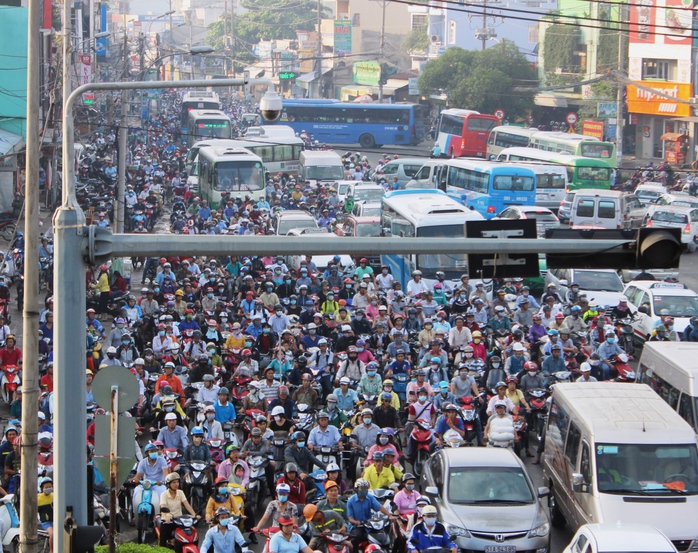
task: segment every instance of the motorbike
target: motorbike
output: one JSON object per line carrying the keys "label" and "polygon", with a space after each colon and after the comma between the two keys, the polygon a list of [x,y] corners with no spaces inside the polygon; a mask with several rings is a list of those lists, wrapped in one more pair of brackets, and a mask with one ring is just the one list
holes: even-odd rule
{"label": "motorbike", "polygon": [[314,415],[315,411],[312,406],[305,404],[299,404],[297,408],[298,410],[298,420],[295,425],[296,430],[304,431],[307,435],[313,427],[315,422],[315,417]]}
{"label": "motorbike", "polygon": [[37,455],[38,473],[38,477],[46,477],[44,476],[53,477],[53,467],[54,463],[52,446],[53,448],[53,438],[51,432],[40,432],[38,438],[38,442],[39,450]]}
{"label": "motorbike", "polygon": [[490,428],[487,446],[492,447],[513,448],[516,440],[516,430],[514,422],[511,418],[506,417],[502,419],[495,417],[490,422]]}
{"label": "motorbike", "polygon": [[613,380],[617,382],[635,382],[636,374],[629,365],[629,356],[625,354],[619,354],[612,357],[610,361],[613,367],[617,371],[617,375]]}
{"label": "motorbike", "polygon": [[632,326],[633,318],[631,315],[626,317],[617,319],[614,322],[618,336],[619,346],[629,355],[633,355],[634,351],[634,340],[633,342],[634,331]]}
{"label": "motorbike", "polygon": [[[198,540],[198,534],[195,526],[197,522],[196,518],[188,515],[175,516],[170,519],[175,526],[174,536],[175,544],[174,550],[178,553],[199,553]],[[160,524],[167,511],[163,511],[163,517],[158,517],[155,524],[155,528],[156,534],[159,539],[160,531]]]}
{"label": "motorbike", "polygon": [[524,438],[527,431],[528,426],[526,421],[523,416],[516,415],[512,418],[514,418],[514,427],[516,434],[518,438],[514,444],[514,450],[517,455],[521,455],[521,452],[525,451],[524,444]]}
{"label": "motorbike", "polygon": [[267,484],[265,470],[269,462],[269,458],[264,455],[249,455],[247,460],[250,471],[246,499],[249,504],[258,512],[261,510],[267,493]]}
{"label": "motorbike", "polygon": [[272,448],[273,456],[276,466],[276,477],[283,473],[283,469],[285,465],[284,451],[287,444],[287,438],[279,437],[274,437],[271,444]]}
{"label": "motorbike", "polygon": [[464,445],[469,446],[477,445],[477,432],[476,428],[477,420],[477,410],[473,404],[473,397],[467,396],[462,399],[462,405],[460,413],[464,423],[465,433],[463,437]]}
{"label": "motorbike", "polygon": [[312,472],[307,475],[311,478],[315,485],[313,486],[308,486],[306,493],[306,502],[311,503],[325,498],[326,494],[324,488],[324,483],[327,479],[327,473],[323,470],[317,470]]}
{"label": "motorbike", "polygon": [[8,405],[12,403],[17,388],[21,385],[21,381],[19,368],[15,365],[6,365],[2,367],[2,377],[0,380],[0,392],[3,399]]}
{"label": "motorbike", "polygon": [[370,544],[375,544],[386,550],[390,550],[391,538],[390,528],[391,524],[388,516],[381,512],[375,512],[371,518],[363,523],[367,536],[367,543],[363,544],[360,544],[359,549],[361,551],[365,550],[365,547]]}
{"label": "motorbike", "polygon": [[336,533],[323,533],[322,536],[326,544],[326,549],[328,553],[349,553],[348,544],[347,545],[348,539],[347,535]]}
{"label": "motorbike", "polygon": [[398,395],[402,403],[406,403],[406,389],[410,379],[409,375],[402,373],[397,374],[393,374],[392,379],[394,383],[393,389]]}
{"label": "motorbike", "polygon": [[154,524],[155,516],[160,515],[160,502],[159,493],[153,489],[154,482],[144,479],[141,483],[141,488],[135,490],[133,498],[133,506],[137,509],[135,514],[137,530],[137,539],[138,543],[146,543],[147,536],[149,531],[154,528]]}
{"label": "motorbike", "polygon": [[0,528],[3,550],[8,551],[19,551],[19,517],[15,506],[16,496],[13,494],[8,494],[0,499]]}
{"label": "motorbike", "polygon": [[410,439],[414,442],[415,446],[414,458],[412,464],[417,478],[421,477],[423,467],[430,457],[430,448],[432,441],[432,431],[431,426],[427,421],[417,420],[410,435]]}
{"label": "motorbike", "polygon": [[448,429],[442,436],[442,441],[443,447],[458,448],[465,444],[463,437],[459,433],[452,429]]}
{"label": "motorbike", "polygon": [[341,457],[337,447],[325,446],[321,446],[317,448],[315,453],[319,460],[326,464],[333,463],[339,464]]}
{"label": "motorbike", "polygon": [[547,392],[543,389],[535,389],[528,392],[528,402],[531,408],[531,418],[533,429],[538,437],[539,441],[542,439],[547,417]]}
{"label": "motorbike", "polygon": [[176,448],[165,448],[164,451],[165,455],[165,459],[168,463],[169,469],[172,472],[179,472],[179,468],[182,460],[182,456]]}
{"label": "motorbike", "polygon": [[206,463],[198,461],[192,461],[186,464],[187,470],[183,477],[184,491],[187,496],[192,507],[197,514],[201,514],[204,510],[206,505],[212,482],[209,468]]}

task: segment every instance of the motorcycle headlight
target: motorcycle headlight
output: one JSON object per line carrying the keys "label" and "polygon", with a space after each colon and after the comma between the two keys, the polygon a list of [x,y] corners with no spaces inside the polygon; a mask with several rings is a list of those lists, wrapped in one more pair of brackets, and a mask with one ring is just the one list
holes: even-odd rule
{"label": "motorcycle headlight", "polygon": [[545,523],[533,529],[529,533],[529,537],[542,537],[547,536],[550,530],[550,525],[547,521]]}
{"label": "motorcycle headlight", "polygon": [[449,534],[453,538],[462,537],[467,538],[471,538],[470,534],[466,528],[452,525],[446,525],[446,528]]}

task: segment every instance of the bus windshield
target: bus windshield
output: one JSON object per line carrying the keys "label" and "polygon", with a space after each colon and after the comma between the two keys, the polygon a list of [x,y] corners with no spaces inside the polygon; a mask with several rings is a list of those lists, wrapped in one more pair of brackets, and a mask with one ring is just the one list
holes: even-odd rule
{"label": "bus windshield", "polygon": [[609,159],[612,153],[613,147],[611,144],[601,143],[582,143],[581,146],[580,152],[583,157],[594,158]]}
{"label": "bus windshield", "polygon": [[381,235],[381,225],[378,221],[377,223],[365,224],[361,224],[356,226],[356,235],[359,237],[377,237]]}
{"label": "bus windshield", "polygon": [[[467,254],[443,254],[435,253],[417,255],[417,268],[421,270],[423,274],[423,278],[435,278],[436,271],[443,271],[447,278],[458,278],[467,268]],[[417,228],[417,236],[427,238],[464,238],[464,226],[462,223],[454,225],[443,225],[424,227]]]}
{"label": "bus windshield", "polygon": [[635,495],[694,495],[698,494],[698,481],[695,476],[698,472],[698,451],[695,444],[601,444],[596,443],[596,474],[599,492],[612,494]]}
{"label": "bus windshield", "polygon": [[596,167],[582,166],[578,168],[578,179],[601,181],[610,181],[610,168]]}
{"label": "bus windshield", "polygon": [[384,193],[383,189],[355,189],[355,194],[354,201],[380,202]]}
{"label": "bus windshield", "polygon": [[344,178],[343,168],[339,166],[308,166],[306,169],[306,179],[323,180],[340,180]]}
{"label": "bus windshield", "polygon": [[230,138],[230,122],[221,120],[211,120],[199,119],[197,122],[197,127],[194,132],[196,139],[217,138]]}
{"label": "bus windshield", "polygon": [[253,161],[224,161],[216,163],[215,168],[214,189],[218,191],[256,191],[263,189],[264,178],[262,166],[259,162]]}

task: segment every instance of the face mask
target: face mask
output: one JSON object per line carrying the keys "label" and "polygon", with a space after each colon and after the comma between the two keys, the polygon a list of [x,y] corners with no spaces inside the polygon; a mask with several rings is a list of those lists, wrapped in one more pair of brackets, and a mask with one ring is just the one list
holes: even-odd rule
{"label": "face mask", "polygon": [[53,492],[53,488],[51,487],[46,487],[48,488],[44,488],[44,494],[49,495]]}
{"label": "face mask", "polygon": [[124,324],[122,323],[117,323],[116,326],[118,329],[122,329],[124,328]]}
{"label": "face mask", "polygon": [[420,403],[422,403],[426,402],[427,398],[427,396],[421,395],[420,394],[419,399],[418,397]]}
{"label": "face mask", "polygon": [[[193,319],[193,314],[192,316],[191,314],[186,316],[186,319],[190,321],[191,320]],[[208,297],[211,298],[213,297],[213,294],[208,294]]]}
{"label": "face mask", "polygon": [[162,337],[163,335],[164,337],[166,333],[165,332],[165,331],[160,331],[159,330],[158,335]]}
{"label": "face mask", "polygon": [[124,340],[121,342],[125,345],[129,345],[130,344],[130,340]]}
{"label": "face mask", "polygon": [[215,419],[215,413],[208,413],[206,416],[207,419],[212,421],[213,420]]}
{"label": "face mask", "polygon": [[154,287],[154,292],[157,293],[161,290],[157,287],[155,289]]}
{"label": "face mask", "polygon": [[113,359],[115,356],[115,354],[113,353],[109,353],[107,354],[110,359]]}
{"label": "face mask", "polygon": [[464,294],[460,294],[460,297],[464,299],[466,298],[466,295]]}
{"label": "face mask", "polygon": [[278,423],[281,423],[282,419],[282,417],[278,416],[274,416],[274,420]]}
{"label": "face mask", "polygon": [[466,351],[465,356],[467,359],[471,359],[473,357],[473,353],[471,352],[467,352]]}
{"label": "face mask", "polygon": [[221,317],[221,322],[225,322],[228,321],[228,317]]}
{"label": "face mask", "polygon": [[436,522],[436,517],[431,516],[429,517],[424,517],[423,519],[426,525],[432,527],[430,526],[434,526]]}
{"label": "face mask", "polygon": [[407,484],[406,486],[405,484],[405,489],[409,491],[415,490],[414,489],[414,484]]}
{"label": "face mask", "polygon": [[315,330],[317,329],[310,329],[308,334],[315,335],[317,331]]}
{"label": "face mask", "polygon": [[158,453],[156,452],[153,452],[149,453],[149,458],[152,460],[156,460],[158,457]]}
{"label": "face mask", "polygon": [[305,442],[303,441],[299,442],[297,442],[297,446],[300,448],[304,448],[305,446]]}
{"label": "face mask", "polygon": [[372,377],[376,375],[376,371],[369,371],[367,372],[368,376]]}
{"label": "face mask", "polygon": [[536,373],[536,371],[528,371],[529,376],[534,377],[535,377]]}
{"label": "face mask", "polygon": [[371,305],[375,306],[379,303],[377,301],[373,301],[372,300]]}
{"label": "face mask", "polygon": [[252,342],[246,342],[246,346],[249,347],[253,346],[252,345]]}
{"label": "face mask", "polygon": [[209,349],[208,352],[209,355],[214,355],[215,353],[215,349]]}
{"label": "face mask", "polygon": [[285,503],[288,499],[288,495],[278,495],[278,499],[281,503]]}
{"label": "face mask", "polygon": [[151,360],[153,359],[153,355],[146,355],[145,358],[147,360]]}
{"label": "face mask", "polygon": [[220,487],[218,490],[219,494],[223,496],[227,496],[229,494],[229,490],[228,487]]}
{"label": "face mask", "polygon": [[364,348],[363,347],[359,347],[357,348],[358,352],[360,352],[364,351]]}
{"label": "face mask", "polygon": [[[213,298],[213,294],[212,293],[208,293],[210,294],[207,294],[207,298],[211,299]],[[189,316],[188,318],[190,318]]]}
{"label": "face mask", "polygon": [[421,516],[423,507],[417,507],[417,513],[420,517]]}
{"label": "face mask", "polygon": [[292,305],[296,305],[297,303],[297,301],[295,300],[291,300],[290,303]]}
{"label": "face mask", "polygon": [[286,284],[290,284],[291,282],[292,281],[288,279],[286,280],[285,281]]}
{"label": "face mask", "polygon": [[367,417],[363,419],[364,424],[366,425],[370,425],[372,422],[372,418],[368,417]]}
{"label": "face mask", "polygon": [[219,525],[223,526],[227,526],[229,519],[227,518],[219,518]]}
{"label": "face mask", "polygon": [[358,497],[362,498],[366,498],[368,494],[368,490],[366,489],[360,489],[356,491]]}
{"label": "face mask", "polygon": [[273,288],[269,287],[265,289],[267,290],[266,291],[269,293],[271,292]]}
{"label": "face mask", "polygon": [[381,445],[385,445],[388,444],[389,440],[389,438],[387,437],[381,437],[380,436],[379,441]]}
{"label": "face mask", "polygon": [[460,376],[461,380],[466,380],[468,375],[468,373],[464,372],[459,374],[461,375]]}

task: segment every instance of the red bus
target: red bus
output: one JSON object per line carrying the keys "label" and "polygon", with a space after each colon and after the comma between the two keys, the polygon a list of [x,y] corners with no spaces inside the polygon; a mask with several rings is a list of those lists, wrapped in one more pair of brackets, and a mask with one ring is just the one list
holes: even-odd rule
{"label": "red bus", "polygon": [[499,119],[493,115],[480,114],[478,111],[459,109],[446,109],[441,112],[438,127],[437,142],[443,155],[450,157],[473,157],[486,158],[487,139],[491,130],[500,124]]}

